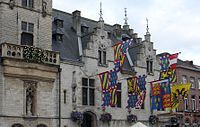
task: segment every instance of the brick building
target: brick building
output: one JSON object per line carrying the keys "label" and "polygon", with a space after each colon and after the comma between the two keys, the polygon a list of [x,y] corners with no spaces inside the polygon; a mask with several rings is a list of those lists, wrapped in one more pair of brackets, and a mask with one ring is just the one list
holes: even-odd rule
{"label": "brick building", "polygon": [[199,114],[200,106],[200,67],[198,66],[193,64],[193,61],[186,61],[178,60],[177,67],[177,73],[178,83],[185,83],[190,82],[191,84],[190,92],[188,96],[188,98],[185,98],[183,103],[181,104],[177,110],[177,111],[182,113],[183,115],[183,116],[180,121],[183,127],[184,126],[191,127],[189,126],[197,127],[199,126],[200,118],[200,112]]}

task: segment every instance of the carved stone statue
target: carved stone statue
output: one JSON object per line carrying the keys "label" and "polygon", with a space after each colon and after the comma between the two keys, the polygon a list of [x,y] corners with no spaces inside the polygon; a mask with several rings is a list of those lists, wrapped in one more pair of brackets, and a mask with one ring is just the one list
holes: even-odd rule
{"label": "carved stone statue", "polygon": [[26,109],[27,107],[27,115],[30,115],[28,116],[32,115],[32,99],[31,95],[28,95],[26,101],[27,105]]}
{"label": "carved stone statue", "polygon": [[42,3],[42,16],[45,17],[46,17],[47,13],[47,2],[46,2],[43,0]]}

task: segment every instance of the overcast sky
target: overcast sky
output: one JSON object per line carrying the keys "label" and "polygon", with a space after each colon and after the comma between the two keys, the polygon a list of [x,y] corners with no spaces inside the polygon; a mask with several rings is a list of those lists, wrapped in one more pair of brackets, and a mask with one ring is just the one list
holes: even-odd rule
{"label": "overcast sky", "polygon": [[[200,0],[101,0],[102,4],[103,18],[105,23],[112,25],[117,23],[123,25],[124,23],[124,8],[127,8],[128,23],[133,30],[134,28],[134,32],[138,33],[139,37],[145,38],[143,36],[146,32],[146,17],[149,21],[149,30],[151,34],[151,39],[154,43],[154,47],[158,53],[166,52],[173,53],[181,52],[179,58],[183,60],[193,60],[195,64],[200,65]],[[70,13],[76,10],[81,10],[81,16],[92,19],[98,21],[99,17],[100,0],[53,0],[53,8],[64,11]]]}

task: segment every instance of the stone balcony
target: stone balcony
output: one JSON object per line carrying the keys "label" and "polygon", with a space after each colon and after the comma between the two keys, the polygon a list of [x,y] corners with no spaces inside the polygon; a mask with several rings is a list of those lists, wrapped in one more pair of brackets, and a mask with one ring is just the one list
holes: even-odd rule
{"label": "stone balcony", "polygon": [[60,65],[60,57],[58,52],[50,51],[51,50],[46,50],[31,46],[18,45],[14,44],[6,43],[2,43],[0,47],[1,58],[5,58],[20,59],[25,61],[28,62],[37,63],[53,65]]}

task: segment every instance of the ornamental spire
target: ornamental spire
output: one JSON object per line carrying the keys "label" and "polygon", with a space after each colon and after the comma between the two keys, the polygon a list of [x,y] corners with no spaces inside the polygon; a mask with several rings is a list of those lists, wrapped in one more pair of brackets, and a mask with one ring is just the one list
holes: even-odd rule
{"label": "ornamental spire", "polygon": [[103,16],[102,9],[102,2],[100,2],[100,15],[99,13],[100,16],[99,21],[103,21],[103,17],[101,16]]}
{"label": "ornamental spire", "polygon": [[151,34],[149,32],[149,28],[148,19],[146,17],[147,26],[146,30],[147,30],[146,34]]}
{"label": "ornamental spire", "polygon": [[125,23],[123,24],[128,25],[128,21],[127,23],[128,19],[127,14],[127,8],[124,8],[125,14],[125,19],[124,17]]}

